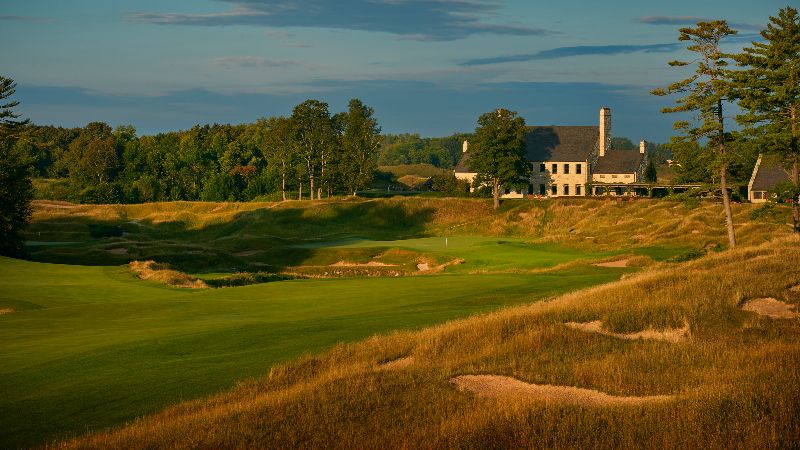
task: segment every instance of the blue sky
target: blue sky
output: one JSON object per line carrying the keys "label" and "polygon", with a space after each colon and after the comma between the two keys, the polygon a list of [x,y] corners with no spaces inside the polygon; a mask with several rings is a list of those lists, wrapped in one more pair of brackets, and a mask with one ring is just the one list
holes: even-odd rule
{"label": "blue sky", "polygon": [[344,110],[349,99],[356,96],[373,108],[385,133],[415,132],[431,137],[473,130],[479,114],[500,107],[518,111],[530,125],[595,125],[600,106],[612,107],[613,135],[662,142],[669,139],[673,117],[658,112],[669,100],[648,95],[649,90],[687,75],[685,70],[667,67],[667,61],[688,56],[677,40],[678,29],[702,19],[725,19],[741,32],[727,47],[733,52],[757,37],[757,33],[787,2],[767,0],[575,1],[471,0],[234,0],[108,1],[0,0],[0,74],[18,81],[19,110],[36,123],[78,127],[96,119],[115,125],[132,123],[141,134],[188,128],[197,123],[250,123],[263,116],[288,115],[294,105],[312,97],[329,103],[333,111]]}

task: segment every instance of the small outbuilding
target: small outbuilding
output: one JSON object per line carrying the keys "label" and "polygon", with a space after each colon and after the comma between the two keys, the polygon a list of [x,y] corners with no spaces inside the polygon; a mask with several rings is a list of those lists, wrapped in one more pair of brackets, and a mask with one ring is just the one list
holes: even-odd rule
{"label": "small outbuilding", "polygon": [[766,155],[760,154],[748,185],[748,200],[754,203],[760,203],[765,202],[770,199],[769,191],[773,190],[778,184],[788,181],[790,177],[788,172],[780,163],[779,159],[772,155]]}

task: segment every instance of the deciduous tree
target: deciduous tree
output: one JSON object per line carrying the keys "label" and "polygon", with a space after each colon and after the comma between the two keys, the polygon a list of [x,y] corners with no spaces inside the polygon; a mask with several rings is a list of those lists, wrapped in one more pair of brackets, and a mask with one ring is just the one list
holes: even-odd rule
{"label": "deciduous tree", "polygon": [[477,173],[474,183],[476,187],[486,184],[492,186],[493,202],[495,210],[499,207],[500,188],[506,186],[512,186],[520,183],[521,179],[529,177],[530,169],[526,155],[526,149],[524,137],[525,129],[525,121],[514,112],[504,109],[499,109],[484,114],[479,117],[474,139],[471,146],[469,160],[470,170]]}
{"label": "deciduous tree", "polygon": [[349,191],[355,196],[357,191],[366,187],[372,182],[377,161],[377,156],[381,141],[380,130],[377,121],[373,116],[374,110],[357,99],[352,99],[349,103],[348,112],[341,115],[340,120],[342,124],[342,136],[341,143],[343,151],[342,160],[340,167],[342,179]]}

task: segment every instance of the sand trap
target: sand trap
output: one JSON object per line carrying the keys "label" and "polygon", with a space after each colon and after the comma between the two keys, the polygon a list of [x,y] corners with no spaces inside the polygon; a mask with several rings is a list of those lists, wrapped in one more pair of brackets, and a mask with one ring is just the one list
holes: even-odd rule
{"label": "sand trap", "polygon": [[407,368],[414,363],[413,357],[408,356],[392,360],[379,364],[378,368],[382,370],[393,370]]}
{"label": "sand trap", "polygon": [[416,266],[418,271],[425,271],[430,270],[430,267],[428,263],[418,263]]}
{"label": "sand trap", "polygon": [[799,284],[790,288],[789,290],[793,292],[800,292],[800,284]]}
{"label": "sand trap", "polygon": [[662,330],[657,330],[649,329],[634,333],[618,333],[607,331],[602,328],[602,321],[594,321],[586,323],[568,322],[565,325],[571,328],[586,332],[600,334],[614,337],[622,339],[633,340],[643,339],[648,340],[656,340],[670,342],[679,342],[688,339],[691,335],[689,323],[687,321],[682,328]]}
{"label": "sand trap", "polygon": [[67,204],[48,203],[46,202],[37,202],[39,206],[50,208],[65,209],[70,209],[79,207],[81,205]]}
{"label": "sand trap", "polygon": [[14,310],[9,308],[0,308],[0,315],[9,314],[13,312],[14,312]]}
{"label": "sand trap", "polygon": [[126,248],[114,248],[106,251],[110,252],[109,253],[117,255],[124,255],[128,254],[128,249]]}
{"label": "sand trap", "polygon": [[591,264],[596,267],[617,268],[623,268],[628,266],[630,259],[623,259],[621,260],[607,262],[595,263]]}
{"label": "sand trap", "polygon": [[377,261],[372,261],[365,263],[354,263],[346,261],[339,261],[329,266],[334,267],[394,267],[398,266],[394,264],[388,264]]}
{"label": "sand trap", "polygon": [[796,307],[773,298],[760,298],[747,301],[741,308],[746,311],[751,311],[763,316],[778,319],[788,319],[800,317],[800,314],[794,311]]}
{"label": "sand trap", "polygon": [[233,253],[233,256],[240,257],[248,257],[256,254],[260,252],[260,250],[245,250],[247,251],[242,251],[235,253]]}
{"label": "sand trap", "polygon": [[599,391],[567,386],[541,385],[528,383],[510,377],[495,375],[463,375],[450,379],[450,383],[456,386],[459,390],[473,392],[477,397],[490,398],[512,398],[538,400],[567,404],[585,406],[614,406],[623,405],[628,406],[667,401],[672,400],[673,396],[645,396],[641,397],[629,396],[612,396]]}

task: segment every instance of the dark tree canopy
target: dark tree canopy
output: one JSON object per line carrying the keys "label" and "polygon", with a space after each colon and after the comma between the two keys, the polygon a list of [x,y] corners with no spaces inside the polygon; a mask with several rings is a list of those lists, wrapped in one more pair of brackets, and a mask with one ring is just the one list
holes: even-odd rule
{"label": "dark tree canopy", "polygon": [[793,204],[794,230],[800,234],[800,16],[795,8],[788,7],[780,10],[777,17],[771,17],[766,29],[761,31],[763,42],[752,42],[752,47],[746,47],[741,54],[735,56],[735,61],[745,69],[733,73],[735,91],[744,113],[737,118],[752,137],[764,148],[779,155],[791,172],[791,181],[796,191],[790,196],[796,199]]}
{"label": "dark tree canopy", "polygon": [[526,156],[526,149],[524,137],[525,129],[525,121],[514,112],[504,109],[498,109],[484,114],[479,117],[474,139],[471,145],[469,162],[471,171],[477,173],[474,183],[477,188],[488,183],[492,188],[495,209],[499,208],[499,191],[501,187],[513,186],[520,184],[521,179],[530,176],[530,169]]}
{"label": "dark tree canopy", "polygon": [[30,203],[33,197],[33,190],[30,178],[30,160],[24,146],[20,145],[20,131],[28,120],[16,120],[20,117],[13,110],[20,102],[10,99],[15,90],[15,83],[10,79],[0,76],[0,200],[0,254],[10,256],[20,256],[24,249],[24,237],[23,233],[31,214]]}

